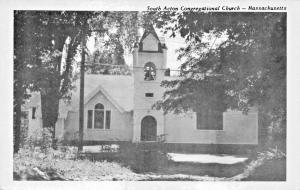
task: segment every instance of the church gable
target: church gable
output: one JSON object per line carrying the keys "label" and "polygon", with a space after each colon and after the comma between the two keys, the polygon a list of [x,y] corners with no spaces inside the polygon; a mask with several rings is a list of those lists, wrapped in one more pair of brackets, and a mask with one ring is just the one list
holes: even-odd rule
{"label": "church gable", "polygon": [[154,34],[150,34],[142,41],[143,45],[143,51],[159,51],[159,49],[158,45],[159,41],[152,35]]}
{"label": "church gable", "polygon": [[96,99],[97,102],[99,99],[99,98],[103,101],[107,102],[108,105],[109,103],[111,107],[114,106],[119,112],[123,113],[125,111],[122,106],[120,106],[116,100],[102,87],[99,84],[99,87],[93,92],[87,98],[85,102],[85,106],[87,106]]}
{"label": "church gable", "polygon": [[[125,111],[127,112],[133,110],[133,76],[113,75],[94,75],[90,74],[85,76],[85,91],[84,89],[85,95],[84,99],[85,103],[89,102],[100,90],[121,112]],[[69,109],[75,111],[79,111],[79,103],[78,105],[79,97],[79,85],[80,85],[79,81],[76,81],[75,88],[72,94],[72,99],[71,104]]]}
{"label": "church gable", "polygon": [[152,25],[150,25],[146,27],[142,37],[140,40],[139,45],[139,52],[157,52],[162,53],[162,49],[165,48],[165,45],[161,43],[161,42],[155,31],[155,30]]}

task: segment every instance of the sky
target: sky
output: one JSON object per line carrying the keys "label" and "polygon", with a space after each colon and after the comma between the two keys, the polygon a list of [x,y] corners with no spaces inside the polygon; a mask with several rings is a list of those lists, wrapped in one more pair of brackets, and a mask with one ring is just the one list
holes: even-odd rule
{"label": "sky", "polygon": [[[178,55],[179,54],[175,51],[182,47],[186,47],[185,39],[183,38],[178,34],[174,37],[170,37],[170,34],[165,34],[161,31],[157,29],[155,29],[157,34],[159,38],[163,37],[165,40],[166,45],[168,49],[167,54],[167,68],[169,68],[172,70],[179,70],[179,66],[184,62],[181,60],[177,60]],[[202,42],[207,42],[211,44],[211,45],[215,47],[225,40],[226,38],[226,34],[221,37],[216,38],[215,36],[212,36],[209,34],[202,36]],[[133,61],[132,57],[132,53],[127,55],[125,54],[124,56],[126,64],[130,66],[132,66]],[[92,37],[88,40],[87,45],[88,49],[92,52],[93,52],[94,46],[94,37]],[[143,29],[139,29],[139,36],[142,36],[143,32]],[[173,72],[176,76],[176,71],[174,71],[171,72],[171,76]]]}
{"label": "sky", "polygon": [[[156,31],[159,37],[163,37],[165,38],[165,42],[168,49],[167,54],[167,68],[169,68],[172,70],[177,70],[180,65],[183,62],[177,60],[178,54],[176,51],[178,49],[185,46],[185,42],[184,39],[178,36],[177,36],[174,38],[170,38],[168,34],[166,35],[163,34],[163,33],[156,29]],[[94,41],[93,37],[92,37],[88,40],[87,45],[88,49],[92,52],[93,51]],[[130,55],[125,55],[125,61],[127,65],[132,66],[132,54],[128,54]],[[142,36],[143,32],[143,30],[140,31],[140,36]]]}

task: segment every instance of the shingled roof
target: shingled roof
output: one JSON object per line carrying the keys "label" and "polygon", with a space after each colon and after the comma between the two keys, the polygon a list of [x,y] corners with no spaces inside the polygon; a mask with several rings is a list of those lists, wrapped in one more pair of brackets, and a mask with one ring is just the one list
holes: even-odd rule
{"label": "shingled roof", "polygon": [[[134,80],[133,76],[117,75],[94,75],[88,74],[90,75],[85,75],[84,104],[88,103],[98,92],[102,92],[103,95],[121,112],[128,112],[133,110],[134,104]],[[59,118],[66,118],[69,111],[79,111],[79,99],[80,83],[78,79],[74,84],[75,88],[73,89],[71,97],[71,101],[68,103],[63,100],[60,100],[59,109]],[[34,92],[31,97],[24,107],[26,109],[33,107],[40,106],[40,93]],[[178,77],[164,77],[164,80],[171,80],[178,79]]]}
{"label": "shingled roof", "polygon": [[154,25],[148,24],[150,25],[145,26],[145,29],[143,35],[140,40],[140,44],[149,34],[152,34],[160,43],[160,40],[153,26]]}
{"label": "shingled roof", "polygon": [[[122,112],[126,111],[127,112],[133,110],[133,92],[134,94],[133,78],[132,76],[116,75],[85,75],[85,82],[84,95],[85,105],[92,98],[100,91]],[[66,118],[69,111],[79,111],[79,99],[80,83],[78,79],[75,83],[75,87],[72,93],[71,97],[71,101],[68,103],[62,100],[60,102],[59,113],[59,117]],[[31,107],[40,106],[40,94],[35,92],[31,97],[24,107],[27,109]]]}
{"label": "shingled roof", "polygon": [[[85,94],[84,98],[86,103],[92,98],[100,91],[121,111],[131,111],[133,108],[133,101],[134,85],[132,76],[120,75],[85,75]],[[73,91],[72,101],[78,102],[73,105],[72,109],[77,110],[79,106],[79,81],[76,82],[76,88],[74,92]]]}

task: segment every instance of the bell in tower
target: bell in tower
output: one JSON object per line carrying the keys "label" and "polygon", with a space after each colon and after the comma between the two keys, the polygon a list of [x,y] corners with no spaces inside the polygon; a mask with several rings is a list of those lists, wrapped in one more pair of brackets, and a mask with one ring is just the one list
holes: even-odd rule
{"label": "bell in tower", "polygon": [[[166,66],[166,62],[167,50],[164,40],[164,38],[159,38],[153,26],[151,25],[147,25],[142,36],[139,40],[139,41],[134,44],[133,57],[133,64],[134,68],[143,68],[143,80],[148,81],[157,80],[161,79],[159,77],[160,74],[159,71],[165,70]],[[139,70],[141,69],[135,69],[133,73],[138,75],[137,70],[141,71]]]}
{"label": "bell in tower", "polygon": [[155,141],[156,136],[163,134],[164,130],[164,116],[161,111],[153,110],[152,106],[156,101],[161,100],[163,95],[164,89],[160,85],[162,80],[164,80],[164,75],[166,64],[167,49],[163,38],[159,38],[153,26],[151,25],[146,26],[143,34],[139,41],[135,44],[133,54],[134,92],[134,109],[133,120],[134,126],[133,137],[133,141],[150,141]]}

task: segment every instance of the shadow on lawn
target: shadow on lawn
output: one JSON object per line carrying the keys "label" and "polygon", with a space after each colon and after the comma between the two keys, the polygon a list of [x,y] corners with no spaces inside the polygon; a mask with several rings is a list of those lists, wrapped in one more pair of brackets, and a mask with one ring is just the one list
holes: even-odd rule
{"label": "shadow on lawn", "polygon": [[[121,163],[122,165],[130,168],[135,173],[144,175],[161,175],[166,177],[152,179],[156,181],[162,180],[163,181],[173,181],[180,180],[193,181],[193,179],[188,177],[178,179],[170,176],[180,174],[188,176],[188,175],[195,176],[204,176],[220,178],[230,178],[235,176],[244,172],[250,162],[257,159],[256,155],[254,151],[247,155],[242,155],[249,158],[246,161],[234,164],[205,163],[185,162],[174,162],[161,147],[154,145],[150,147],[143,145],[126,146],[120,147],[120,151],[116,153],[99,153],[85,154],[84,157],[96,161],[104,160]],[[285,181],[286,177],[286,165],[285,160],[270,160],[265,163],[254,171],[250,176],[246,177],[243,181]],[[226,156],[221,154],[217,156]],[[152,181],[151,177],[150,179],[145,179]]]}
{"label": "shadow on lawn", "polygon": [[247,159],[247,161],[235,164],[227,164],[209,163],[209,164],[189,162],[175,162],[169,159],[168,155],[162,152],[153,150],[154,151],[144,150],[130,152],[110,153],[95,153],[85,154],[85,157],[91,159],[89,160],[98,161],[103,160],[119,162],[123,165],[128,167],[136,173],[141,174],[150,174],[148,173],[159,175],[168,175],[181,174],[201,176],[220,177],[231,177],[238,174],[242,172],[246,164],[250,162]]}
{"label": "shadow on lawn", "polygon": [[255,172],[248,177],[242,180],[243,181],[286,181],[286,159],[281,159],[279,160],[269,160],[267,161],[261,166],[256,169]]}

